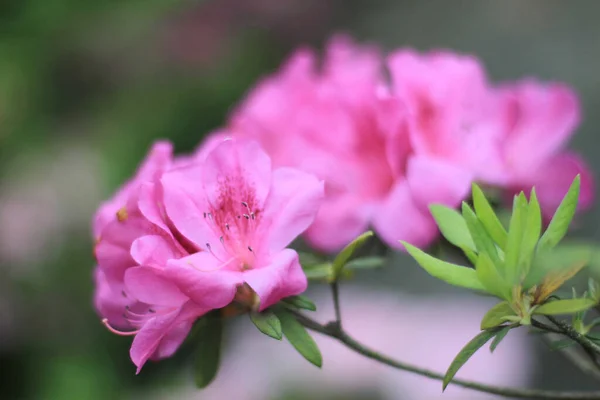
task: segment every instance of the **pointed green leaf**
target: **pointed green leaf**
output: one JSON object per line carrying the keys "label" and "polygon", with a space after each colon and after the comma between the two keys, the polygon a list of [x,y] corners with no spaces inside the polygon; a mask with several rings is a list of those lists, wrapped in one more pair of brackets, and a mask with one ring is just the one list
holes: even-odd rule
{"label": "pointed green leaf", "polygon": [[462,202],[462,213],[477,249],[479,253],[487,253],[488,255],[495,265],[500,265],[500,259],[498,255],[498,251],[494,242],[473,211],[466,202]]}
{"label": "pointed green leaf", "polygon": [[516,314],[508,302],[505,301],[497,304],[488,311],[484,316],[481,322],[480,328],[484,330],[496,327],[506,322],[507,321],[506,317],[516,316]]}
{"label": "pointed green leaf", "polygon": [[283,332],[286,338],[299,353],[307,360],[319,368],[322,366],[322,356],[313,338],[309,335],[304,326],[299,323],[292,314],[282,309],[277,309],[276,313],[280,320]]}
{"label": "pointed green leaf", "polygon": [[575,214],[578,202],[580,187],[580,176],[577,175],[551,220],[550,224],[540,239],[538,247],[542,249],[550,249],[554,247],[560,242],[567,232],[570,224]]}
{"label": "pointed green leaf", "polygon": [[502,340],[505,338],[508,333],[514,326],[508,325],[500,329],[494,338],[490,346],[490,352],[493,353]]}
{"label": "pointed green leaf", "polygon": [[421,250],[403,241],[401,241],[409,253],[417,262],[417,263],[431,275],[452,285],[471,289],[485,291],[485,289],[477,277],[475,270],[470,268],[450,263],[434,258]]}
{"label": "pointed green leaf", "polygon": [[549,315],[553,315],[570,314],[585,310],[595,305],[595,301],[591,299],[585,298],[580,298],[578,299],[571,299],[559,300],[548,302],[536,308],[533,313],[536,314]]}
{"label": "pointed green leaf", "polygon": [[510,300],[512,296],[512,290],[511,286],[507,284],[504,278],[500,274],[496,267],[492,262],[487,254],[483,253],[478,258],[476,266],[476,274],[478,279],[488,292],[498,297],[506,300]]}
{"label": "pointed green leaf", "polygon": [[487,330],[483,331],[474,338],[468,343],[463,348],[453,360],[444,377],[443,382],[443,390],[445,390],[447,386],[461,367],[467,362],[470,357],[493,337],[498,333],[499,329],[492,330]]}
{"label": "pointed green leaf", "polygon": [[542,226],[542,219],[540,207],[534,187],[531,192],[524,229],[520,251],[518,274],[520,278],[526,276],[531,266],[533,256],[540,237]]}
{"label": "pointed green leaf", "polygon": [[289,297],[283,299],[284,302],[295,307],[295,308],[307,310],[312,311],[316,311],[316,306],[308,297],[300,295]]}
{"label": "pointed green leaf", "polygon": [[521,191],[520,195],[514,197],[512,214],[509,227],[505,256],[505,260],[504,273],[509,283],[517,283],[518,279],[518,269],[522,240],[524,233],[525,221],[527,217],[528,204],[524,195]]}
{"label": "pointed green leaf", "polygon": [[466,223],[464,219],[460,213],[454,209],[438,204],[429,205],[429,208],[443,236],[453,245],[462,249],[475,250],[475,245],[472,238]]}
{"label": "pointed green leaf", "polygon": [[197,345],[196,350],[195,373],[195,383],[198,388],[205,388],[211,383],[217,374],[220,362],[220,355],[222,338],[223,322],[219,316],[212,314],[208,314],[197,322],[199,326],[196,335],[196,341]]}
{"label": "pointed green leaf", "polygon": [[549,250],[536,251],[529,273],[523,283],[523,287],[526,289],[539,284],[553,277],[553,280],[557,280],[561,276],[566,278],[559,286],[570,278],[589,262],[592,255],[590,248],[584,245],[561,243],[560,245]]}
{"label": "pointed green leaf", "polygon": [[346,265],[353,255],[357,249],[361,247],[373,234],[373,231],[368,231],[360,235],[345,247],[335,258],[332,264],[333,266],[333,280],[335,280],[339,277],[342,270]]}
{"label": "pointed green leaf", "polygon": [[494,241],[498,244],[500,248],[505,249],[507,238],[507,233],[485,196],[483,192],[478,185],[474,184],[472,186],[473,203],[475,210],[477,216],[488,233]]}
{"label": "pointed green leaf", "polygon": [[350,261],[346,264],[346,269],[373,269],[382,267],[386,261],[386,257],[372,256],[367,256],[365,257],[357,258]]}
{"label": "pointed green leaf", "polygon": [[278,340],[282,340],[282,329],[281,324],[277,316],[271,311],[267,310],[260,313],[250,312],[250,318],[256,327],[264,334]]}

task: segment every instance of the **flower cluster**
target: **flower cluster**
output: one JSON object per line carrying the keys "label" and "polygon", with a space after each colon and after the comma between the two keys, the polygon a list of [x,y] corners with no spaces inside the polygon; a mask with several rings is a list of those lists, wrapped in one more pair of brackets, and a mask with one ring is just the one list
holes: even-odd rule
{"label": "flower cluster", "polygon": [[139,371],[147,360],[171,356],[181,344],[198,318],[210,311],[234,305],[260,311],[286,297],[302,293],[306,288],[307,282],[295,251],[285,247],[313,222],[323,196],[323,183],[310,174],[286,167],[272,169],[271,160],[256,142],[235,139],[219,140],[210,142],[194,155],[182,158],[173,158],[171,144],[156,143],[134,178],[130,181],[99,209],[94,222],[96,268],[96,307],[110,330],[123,335],[135,335],[130,354]]}
{"label": "flower cluster", "polygon": [[535,184],[544,216],[551,216],[576,175],[581,174],[582,184],[580,208],[588,208],[593,198],[592,179],[584,163],[577,155],[561,150],[579,123],[579,104],[573,91],[564,84],[527,80],[498,84],[490,83],[481,64],[475,57],[444,51],[421,53],[408,49],[395,50],[384,59],[375,47],[355,45],[347,37],[336,37],[328,44],[321,68],[317,68],[317,58],[311,50],[299,49],[285,64],[281,70],[261,81],[233,113],[228,124],[230,132],[239,137],[250,137],[260,142],[278,166],[291,166],[314,174],[325,181],[325,200],[314,223],[306,233],[306,238],[313,246],[326,251],[338,250],[370,225],[389,246],[400,248],[399,238],[420,246],[430,244],[439,233],[427,207],[437,202],[454,208],[468,196],[473,181],[504,189],[507,198]]}

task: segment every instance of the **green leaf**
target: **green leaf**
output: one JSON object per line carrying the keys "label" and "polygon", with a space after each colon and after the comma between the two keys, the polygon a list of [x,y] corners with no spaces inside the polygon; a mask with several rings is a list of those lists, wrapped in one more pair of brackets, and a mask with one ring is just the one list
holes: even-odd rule
{"label": "green leaf", "polygon": [[570,314],[585,310],[595,305],[595,301],[591,299],[585,298],[581,298],[577,299],[571,299],[559,300],[548,302],[536,308],[532,314],[553,315]]}
{"label": "green leaf", "polygon": [[483,226],[476,215],[466,202],[462,202],[462,213],[472,237],[477,249],[479,253],[487,253],[488,255],[495,265],[500,265],[500,261],[496,245]]}
{"label": "green leaf", "polygon": [[551,220],[550,224],[540,239],[538,246],[541,249],[550,249],[556,246],[563,238],[567,232],[570,224],[575,214],[578,202],[580,187],[580,175],[577,175]]}
{"label": "green leaf", "polygon": [[500,274],[496,267],[490,259],[488,255],[482,252],[477,261],[476,268],[476,275],[481,284],[485,287],[486,291],[502,299],[511,300],[512,294],[512,290],[511,286],[507,284],[504,278]]}
{"label": "green leaf", "polygon": [[360,235],[345,247],[340,252],[335,258],[332,264],[333,266],[333,280],[335,280],[339,277],[341,272],[355,252],[359,248],[373,235],[373,231],[368,231]]}
{"label": "green leaf", "polygon": [[293,296],[282,299],[284,300],[282,301],[296,308],[301,309],[312,311],[316,311],[317,307],[308,297],[300,295],[296,295],[298,296]]}
{"label": "green leaf", "polygon": [[275,311],[281,322],[283,333],[286,338],[299,353],[307,360],[319,368],[322,366],[322,356],[316,344],[311,336],[309,335],[304,326],[299,323],[292,314],[282,309],[279,309]]}
{"label": "green leaf", "polygon": [[539,285],[543,283],[548,288],[550,281],[557,281],[552,284],[553,288],[550,293],[559,288],[560,286],[574,275],[589,262],[592,255],[590,248],[584,245],[561,243],[560,245],[549,250],[536,251],[531,268],[527,276],[523,282],[523,287],[527,289],[535,285]]}
{"label": "green leaf", "polygon": [[299,258],[300,263],[303,269],[308,269],[321,264],[325,262],[325,260],[318,256],[312,253],[304,252],[298,252]]}
{"label": "green leaf", "polygon": [[558,351],[572,346],[577,343],[571,339],[563,339],[561,340],[553,341],[548,344],[551,350],[554,351]]}
{"label": "green leaf", "polygon": [[219,368],[223,326],[223,320],[217,315],[209,314],[199,320],[197,323],[199,327],[196,334],[196,342],[195,383],[198,388],[205,388],[212,382],[216,375]]}
{"label": "green leaf", "polygon": [[474,338],[468,343],[462,349],[452,362],[445,375],[443,381],[443,390],[445,390],[448,385],[458,371],[469,359],[472,355],[489,341],[493,337],[499,332],[498,328],[493,330],[489,330],[483,331]]}
{"label": "green leaf", "polygon": [[493,353],[502,340],[505,338],[508,333],[515,326],[507,325],[500,329],[494,338],[490,346],[490,352]]}
{"label": "green leaf", "polygon": [[250,319],[258,329],[260,331],[264,334],[278,340],[282,340],[282,329],[281,324],[277,316],[271,311],[267,310],[260,313],[250,312]]}
{"label": "green leaf", "polygon": [[431,275],[452,285],[471,289],[485,291],[484,287],[478,279],[475,270],[470,268],[450,263],[434,258],[421,250],[403,241],[401,241],[410,255],[417,261],[417,263]]}
{"label": "green leaf", "polygon": [[366,256],[368,257],[363,257],[351,260],[346,265],[345,269],[370,269],[379,268],[383,266],[386,261],[386,257],[372,256]]}
{"label": "green leaf", "polygon": [[484,330],[496,327],[506,322],[507,321],[506,317],[516,316],[516,314],[508,302],[505,301],[497,304],[488,311],[484,316],[481,322],[480,328]]}
{"label": "green leaf", "polygon": [[518,277],[522,278],[522,277],[526,276],[531,266],[532,260],[538,241],[539,241],[542,227],[542,219],[540,207],[534,187],[531,192],[524,229],[520,252],[518,272]]}
{"label": "green leaf", "polygon": [[327,279],[331,278],[332,274],[332,266],[330,262],[325,262],[318,265],[313,266],[303,270],[308,279]]}
{"label": "green leaf", "polygon": [[443,236],[453,245],[462,249],[475,250],[476,248],[466,223],[464,219],[460,213],[454,209],[438,204],[434,204],[429,206],[430,211],[434,218]]}
{"label": "green leaf", "polygon": [[522,239],[524,234],[525,220],[527,216],[527,212],[528,206],[527,201],[522,191],[519,195],[514,197],[512,214],[509,226],[508,236],[505,254],[505,265],[504,269],[505,275],[510,283],[517,283],[519,259],[520,255]]}
{"label": "green leaf", "polygon": [[473,203],[475,210],[477,216],[486,230],[494,241],[498,244],[500,248],[505,249],[507,238],[507,233],[485,196],[483,192],[478,185],[474,184],[473,183],[472,188]]}

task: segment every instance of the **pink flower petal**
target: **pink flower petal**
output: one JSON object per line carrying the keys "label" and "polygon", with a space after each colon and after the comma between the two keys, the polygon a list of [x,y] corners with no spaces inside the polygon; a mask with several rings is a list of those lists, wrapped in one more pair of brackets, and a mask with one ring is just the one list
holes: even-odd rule
{"label": "pink flower petal", "polygon": [[211,253],[205,252],[200,252],[181,259],[169,261],[165,270],[165,275],[178,286],[181,291],[199,306],[211,309],[221,308],[232,302],[237,290],[237,286],[243,283],[242,272],[224,269],[228,267],[215,258]]}
{"label": "pink flower petal", "polygon": [[194,320],[185,320],[173,325],[167,334],[161,340],[156,350],[151,357],[151,358],[156,360],[170,357],[174,354],[184,341],[188,335],[193,325]]}
{"label": "pink flower petal", "polygon": [[157,173],[162,172],[170,164],[172,157],[172,146],[169,142],[163,141],[157,141],[152,147],[145,159],[140,166],[135,176],[128,182],[108,201],[103,204],[95,215],[93,230],[95,237],[101,236],[101,232],[108,223],[115,220],[115,214],[120,208],[125,206],[131,192],[136,189],[139,184],[146,181],[153,181],[156,177]]}
{"label": "pink flower petal", "polygon": [[153,355],[163,339],[169,332],[177,320],[179,313],[178,309],[167,314],[159,315],[148,320],[134,338],[130,351],[130,356],[133,362],[137,367],[136,375],[138,374],[147,360]]}
{"label": "pink flower petal", "polygon": [[467,197],[470,191],[473,175],[465,169],[442,160],[425,156],[416,156],[410,158],[408,162],[407,175],[407,181],[413,197],[418,207],[420,207],[422,213],[429,213],[428,206],[433,203],[443,204],[452,207],[456,207],[463,200]]}
{"label": "pink flower petal", "polygon": [[133,243],[131,247],[131,257],[140,265],[162,268],[166,266],[167,260],[184,256],[185,255],[174,246],[174,242],[162,236],[156,235],[148,235],[137,238]]}
{"label": "pink flower petal", "polygon": [[314,176],[292,168],[281,168],[273,171],[272,182],[272,188],[267,201],[263,218],[269,222],[268,232],[271,251],[278,251],[286,247],[289,243],[306,230],[314,220],[324,195],[324,183]]}
{"label": "pink flower petal", "polygon": [[500,95],[504,97],[506,111],[507,141],[504,150],[511,168],[520,176],[524,176],[531,170],[537,167],[562,147],[573,133],[580,120],[580,107],[576,94],[568,86],[560,84],[543,84],[534,80],[525,80],[516,84],[504,86],[500,91]]}
{"label": "pink flower petal", "polygon": [[391,247],[400,249],[404,248],[398,240],[403,240],[419,247],[423,247],[431,243],[438,236],[438,229],[433,219],[429,214],[425,214],[415,203],[409,187],[406,181],[398,181],[389,195],[376,210],[373,219],[373,223],[374,229],[378,236]]}
{"label": "pink flower petal", "polygon": [[548,220],[553,215],[569,188],[577,174],[581,174],[581,179],[580,194],[578,206],[579,211],[588,209],[593,203],[594,197],[594,179],[590,170],[581,157],[572,152],[564,152],[549,159],[536,171],[530,177],[529,184],[516,187],[517,191],[524,190],[528,192],[531,188],[531,186],[535,186],[537,195],[540,203],[543,214]]}
{"label": "pink flower petal", "polygon": [[[192,166],[175,169],[163,175],[161,180],[164,190],[164,202],[167,215],[179,233],[189,240],[199,248],[204,248],[206,243],[215,242],[219,238],[211,231],[206,223],[204,215],[210,206],[206,203],[206,195],[202,187],[202,166],[198,164]],[[190,184],[190,182],[195,182],[195,184]]]}
{"label": "pink flower petal", "polygon": [[290,249],[284,249],[272,257],[270,264],[264,267],[245,271],[243,274],[244,281],[255,291],[260,299],[260,309],[261,311],[274,304],[285,297],[297,295],[305,291],[307,287],[307,279],[299,262],[298,255],[296,252]]}
{"label": "pink flower petal", "polygon": [[128,269],[125,273],[124,281],[128,294],[142,302],[153,305],[178,307],[185,303],[188,299],[179,289],[174,283],[169,281],[165,274],[161,274],[161,270],[152,267],[142,266]]}
{"label": "pink flower petal", "polygon": [[251,197],[257,201],[258,205],[264,205],[271,185],[271,160],[257,142],[251,141],[229,139],[224,141],[213,149],[206,157],[202,172],[202,183],[210,204],[218,204],[220,196],[227,190],[229,196],[240,197],[239,201],[249,201],[247,197]]}
{"label": "pink flower petal", "polygon": [[368,226],[371,213],[369,207],[364,204],[363,200],[351,194],[346,194],[334,197],[332,196],[327,197],[321,206],[314,222],[306,232],[305,236],[308,242],[314,247],[324,251],[331,252],[339,250],[360,234],[364,232]]}

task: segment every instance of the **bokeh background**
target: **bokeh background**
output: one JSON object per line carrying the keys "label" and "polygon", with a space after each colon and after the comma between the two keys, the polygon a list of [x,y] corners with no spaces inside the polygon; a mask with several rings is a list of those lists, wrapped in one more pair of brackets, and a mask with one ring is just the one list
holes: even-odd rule
{"label": "bokeh background", "polygon": [[[402,382],[403,373],[384,380],[379,372],[355,388],[346,382],[360,380],[372,366],[350,358],[342,364],[358,363],[343,374],[333,366],[319,378],[308,363],[296,366],[298,356],[281,344],[273,344],[243,322],[231,322],[227,365],[211,393],[196,392],[190,384],[192,352],[185,347],[175,358],[148,365],[138,377],[128,357],[129,339],[111,335],[101,326],[92,306],[92,243],[89,220],[98,204],[132,173],[153,140],[167,137],[181,153],[193,149],[207,133],[223,124],[229,111],[259,77],[274,70],[297,45],[306,44],[320,48],[332,33],[347,32],[358,40],[378,43],[385,49],[409,45],[418,49],[447,48],[479,55],[494,81],[529,76],[565,81],[581,94],[584,120],[571,145],[585,156],[595,172],[600,173],[599,145],[600,101],[599,1],[566,2],[549,0],[462,1],[254,0],[105,0],[1,0],[0,13],[0,399],[122,399],[149,398],[240,399],[427,399],[424,380]],[[423,365],[443,369],[468,338],[475,334],[483,300],[430,279],[403,255],[391,255],[389,265],[380,271],[357,275],[357,281],[342,287],[342,297],[350,304],[345,318],[369,322],[370,331],[360,333],[365,341]],[[511,350],[508,341],[482,368],[490,375],[507,373],[505,383],[557,389],[592,388],[596,385],[536,338],[522,337]],[[600,209],[596,208],[578,221],[577,235],[600,243]],[[338,365],[348,354],[322,340],[326,364]],[[316,395],[308,382],[339,382]],[[311,290],[326,311],[328,300],[318,287]],[[449,328],[454,323],[475,328],[465,332]],[[410,346],[423,352],[414,356],[402,351]],[[422,336],[438,343],[430,349]],[[258,387],[274,388],[260,396]],[[479,398],[470,392],[460,398]]]}

